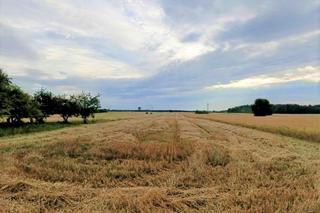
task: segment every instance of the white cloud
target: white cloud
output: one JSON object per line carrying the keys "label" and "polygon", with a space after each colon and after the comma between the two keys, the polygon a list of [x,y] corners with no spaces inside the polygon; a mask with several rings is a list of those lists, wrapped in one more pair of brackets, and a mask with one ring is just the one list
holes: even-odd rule
{"label": "white cloud", "polygon": [[[166,22],[166,14],[158,1],[138,0],[108,1],[98,0],[76,3],[72,1],[38,0],[30,2],[11,0],[2,0],[2,9],[0,15],[1,23],[14,28],[20,33],[27,34],[30,45],[34,47],[41,59],[30,62],[18,61],[20,68],[24,67],[41,70],[47,69],[43,72],[62,70],[69,76],[88,76],[92,78],[99,76],[111,78],[127,78],[147,77],[157,73],[161,67],[173,62],[182,62],[194,59],[202,55],[217,49],[218,45],[211,41],[214,35],[224,29],[224,26],[231,22],[244,22],[255,16],[246,9],[238,9],[229,14],[223,14],[198,26],[172,26]],[[76,47],[72,41],[76,38],[85,38],[91,41],[99,41],[103,44],[109,44],[130,54],[134,56],[134,62],[127,61],[125,57],[121,58],[121,54],[116,60],[97,54],[95,47],[85,47],[79,42]],[[201,35],[199,40],[191,42],[183,42],[183,38],[187,32],[195,32]],[[64,37],[65,50],[56,46],[54,38],[50,38],[50,33]],[[62,78],[59,74],[52,73],[51,77]],[[4,61],[4,63],[17,60],[13,57]]]}
{"label": "white cloud", "polygon": [[252,42],[254,43],[239,43],[231,44],[228,42],[224,42],[221,48],[225,51],[229,51],[240,50],[243,52],[244,56],[252,60],[259,57],[264,56],[270,56],[276,52],[278,50],[285,47],[287,45],[294,44],[298,44],[296,43],[302,44],[312,39],[319,37],[320,33],[320,30],[316,30],[314,31],[308,32],[297,35],[289,36],[283,39],[273,40],[265,42],[258,43]]}
{"label": "white cloud", "polygon": [[103,57],[87,49],[78,47],[53,45],[48,45],[41,50],[41,57],[36,60],[21,59],[17,58],[15,59],[8,57],[0,56],[0,59],[4,65],[4,70],[8,71],[11,76],[32,76],[36,70],[39,79],[63,79],[77,77],[91,79],[112,79],[135,78],[140,78],[144,76],[139,70],[126,64],[111,58]]}
{"label": "white cloud", "polygon": [[80,94],[83,90],[77,87],[68,85],[58,85],[60,86],[56,86],[54,89],[56,93],[57,91],[57,94],[69,94],[67,95],[76,94]]}
{"label": "white cloud", "polygon": [[[75,91],[79,88],[96,89],[111,96],[125,99],[129,96],[141,102],[141,98],[148,96],[171,97],[168,106],[182,98],[173,99],[173,96],[195,97],[204,99],[202,89],[212,78],[218,82],[225,79],[221,84],[211,86],[206,89],[262,87],[294,81],[313,81],[317,83],[319,67],[304,68],[272,74],[274,70],[284,70],[284,67],[298,67],[307,64],[319,66],[316,41],[320,31],[312,26],[317,9],[315,5],[286,1],[281,3],[242,1],[233,0],[227,4],[224,0],[185,1],[181,2],[168,0],[69,0],[65,1],[49,0],[0,0],[0,54],[1,68],[27,89],[37,87],[37,83],[60,91],[69,90]],[[258,73],[260,66],[270,70],[262,75],[249,73]],[[287,11],[283,11],[282,6],[291,2]],[[238,81],[227,82],[234,78]],[[238,77],[246,75],[245,79]],[[123,79],[115,81],[111,79]]]}
{"label": "white cloud", "polygon": [[277,84],[281,84],[296,81],[320,82],[320,67],[307,66],[305,67],[290,70],[286,70],[286,71],[271,75],[263,75],[255,76],[235,81],[230,82],[225,84],[218,84],[206,87],[205,89],[209,90],[218,89],[226,89],[249,88],[254,88],[271,86]]}

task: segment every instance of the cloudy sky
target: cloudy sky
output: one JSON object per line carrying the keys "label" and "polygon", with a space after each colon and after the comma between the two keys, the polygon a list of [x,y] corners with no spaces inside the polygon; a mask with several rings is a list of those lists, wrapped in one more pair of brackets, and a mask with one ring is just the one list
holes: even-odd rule
{"label": "cloudy sky", "polygon": [[106,107],[126,109],[138,107],[160,109],[205,109],[208,102],[211,109],[224,109],[232,106],[252,103],[257,96],[267,98],[273,103],[288,103],[315,104],[320,102],[320,0],[278,0],[272,1],[224,0],[100,0],[0,0],[0,67],[11,76],[14,82],[30,93],[42,87],[47,88],[57,93],[76,93],[82,90],[101,94],[102,105]]}

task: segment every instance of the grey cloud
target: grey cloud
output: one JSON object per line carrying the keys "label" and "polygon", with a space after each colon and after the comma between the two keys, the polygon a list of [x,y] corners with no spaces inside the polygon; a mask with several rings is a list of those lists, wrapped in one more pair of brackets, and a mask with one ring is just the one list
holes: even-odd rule
{"label": "grey cloud", "polygon": [[[206,40],[203,30],[216,19],[222,16],[227,18],[233,15],[231,11],[243,8],[257,13],[256,18],[243,23],[227,23],[223,31],[206,41],[219,46],[216,50],[188,61],[180,62],[173,62],[162,67],[154,66],[156,70],[152,70],[153,66],[149,65],[153,52],[157,51],[158,44],[153,44],[146,39],[144,48],[149,51],[136,52],[129,50],[110,40],[108,36],[92,34],[88,35],[74,33],[68,34],[70,22],[64,22],[64,17],[51,5],[44,1],[40,2],[16,1],[7,1],[1,12],[7,24],[22,20],[31,23],[31,28],[18,29],[11,26],[1,25],[0,36],[0,42],[1,54],[14,58],[20,58],[33,60],[39,57],[38,50],[46,45],[53,45],[77,47],[87,49],[95,53],[101,60],[111,58],[155,74],[147,78],[137,79],[89,79],[77,77],[62,79],[48,79],[47,70],[40,70],[41,66],[25,68],[25,64],[21,64],[27,76],[12,76],[16,83],[25,89],[41,85],[53,90],[60,87],[67,86],[102,94],[103,100],[103,106],[111,105],[115,108],[135,108],[140,105],[144,107],[176,108],[195,109],[208,100],[222,103],[220,108],[233,105],[250,103],[255,96],[273,97],[272,101],[280,100],[292,91],[300,95],[296,102],[311,101],[315,99],[314,85],[304,85],[292,84],[288,86],[283,85],[270,89],[249,91],[245,90],[229,91],[211,93],[200,91],[206,86],[221,82],[227,82],[265,73],[269,74],[294,67],[319,65],[319,41],[315,36],[302,42],[289,42],[285,41],[288,36],[297,36],[319,28],[318,18],[319,8],[311,1],[287,0],[259,2],[255,1],[221,0],[182,0],[178,1],[160,0],[164,13],[165,27],[171,27],[181,41],[186,43]],[[260,49],[254,45],[262,45],[269,41],[280,42],[279,46],[272,50],[250,57],[249,55]],[[91,10],[100,5],[109,4],[103,0],[103,4],[94,4],[89,8],[83,8],[77,4],[81,9]],[[65,28],[60,29],[57,23],[65,23]],[[230,48],[223,49],[225,43],[230,44]],[[36,27],[32,26],[34,19],[38,23]],[[72,22],[70,27],[76,27],[77,23]],[[308,94],[302,95],[303,91],[311,92]],[[243,44],[243,48],[234,48]]]}
{"label": "grey cloud", "polygon": [[25,59],[34,59],[38,57],[38,55],[35,49],[30,45],[28,45],[32,42],[31,38],[26,37],[24,33],[21,31],[5,25],[4,24],[0,24],[0,54],[5,56],[22,58]]}
{"label": "grey cloud", "polygon": [[246,8],[257,9],[264,5],[262,4],[258,4],[254,1],[250,0],[241,0],[243,1],[235,0],[213,0],[215,1],[207,0],[179,0],[175,1],[167,0],[161,0],[162,6],[167,17],[168,22],[175,24],[182,25],[204,24],[209,23],[216,18],[223,15],[230,13],[233,9],[242,8]]}
{"label": "grey cloud", "polygon": [[193,42],[198,40],[200,36],[200,34],[195,33],[191,33],[187,35],[181,40],[184,42]]}
{"label": "grey cloud", "polygon": [[270,2],[266,5],[266,9],[251,20],[242,24],[236,24],[230,25],[226,31],[218,35],[216,39],[222,41],[239,40],[251,42],[264,42],[284,38],[291,35],[295,35],[319,29],[319,19],[320,9],[319,4],[315,4],[314,1],[306,0],[308,1],[301,1],[283,0],[281,1]]}

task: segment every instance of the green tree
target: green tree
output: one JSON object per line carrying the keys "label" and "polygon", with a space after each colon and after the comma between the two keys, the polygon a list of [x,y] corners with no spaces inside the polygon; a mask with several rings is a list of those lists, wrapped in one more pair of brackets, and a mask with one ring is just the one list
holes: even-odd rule
{"label": "green tree", "polygon": [[37,103],[31,96],[24,92],[17,86],[13,84],[7,74],[0,69],[0,116],[6,116],[8,123],[16,125],[21,124],[23,118],[30,118],[30,122],[33,123],[33,119],[36,119],[37,122],[42,115],[42,114]]}
{"label": "green tree", "polygon": [[31,98],[29,103],[28,106],[28,116],[30,120],[30,123],[34,123],[34,121],[37,123],[42,123],[43,121],[43,114],[39,108],[39,103],[33,98]]}
{"label": "green tree", "polygon": [[272,115],[272,106],[268,100],[266,99],[256,99],[254,104],[252,106],[252,110],[255,116],[261,116]]}
{"label": "green tree", "polygon": [[32,100],[31,96],[21,90],[18,86],[12,85],[9,90],[8,93],[10,100],[8,105],[8,109],[7,120],[9,123],[17,125],[23,123],[22,120],[24,118],[29,118],[29,113],[31,103],[32,105]]}
{"label": "green tree", "polygon": [[9,106],[10,100],[9,95],[8,93],[12,84],[10,80],[10,79],[7,74],[2,71],[2,69],[0,69],[0,106],[0,117],[1,117],[5,116],[9,114],[9,110],[10,104]]}
{"label": "green tree", "polygon": [[86,93],[82,92],[82,94],[73,97],[76,99],[76,100],[78,108],[78,114],[83,118],[83,122],[86,123],[89,116],[94,117],[94,113],[97,111],[100,106],[100,104],[99,95],[95,96],[93,96],[89,93]]}
{"label": "green tree", "polygon": [[49,117],[49,116],[57,113],[57,109],[58,105],[57,100],[53,93],[44,89],[41,89],[35,93],[34,96],[35,101],[37,101],[39,105],[39,108],[42,113],[43,117],[41,121],[42,123],[43,121],[43,119]]}
{"label": "green tree", "polygon": [[69,123],[68,122],[69,117],[76,116],[78,116],[79,110],[79,108],[75,96],[71,96],[68,98],[65,96],[58,96],[57,98],[56,96],[57,104],[57,112],[63,119],[65,123]]}

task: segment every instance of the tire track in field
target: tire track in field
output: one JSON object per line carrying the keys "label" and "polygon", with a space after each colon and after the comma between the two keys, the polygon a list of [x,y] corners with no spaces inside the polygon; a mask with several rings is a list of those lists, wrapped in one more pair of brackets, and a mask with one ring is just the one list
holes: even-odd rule
{"label": "tire track in field", "polygon": [[184,116],[187,120],[195,125],[201,131],[205,133],[209,142],[214,143],[221,145],[225,147],[232,152],[232,155],[236,158],[252,162],[254,159],[259,160],[263,160],[269,159],[276,155],[281,155],[288,152],[288,144],[286,140],[279,140],[280,137],[276,135],[246,128],[231,125],[217,122],[211,120],[194,118],[188,116]]}

